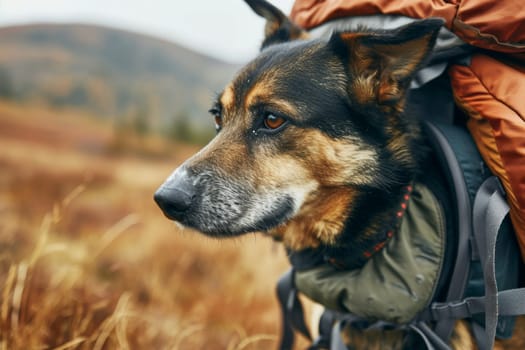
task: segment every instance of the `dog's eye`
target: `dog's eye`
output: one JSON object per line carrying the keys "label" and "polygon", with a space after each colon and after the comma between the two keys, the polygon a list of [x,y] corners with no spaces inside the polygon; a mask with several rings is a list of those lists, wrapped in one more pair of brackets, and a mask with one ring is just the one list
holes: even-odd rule
{"label": "dog's eye", "polygon": [[267,114],[269,115],[266,115],[263,121],[265,129],[266,128],[272,130],[278,129],[280,127],[287,121],[283,118],[272,114]]}
{"label": "dog's eye", "polygon": [[215,125],[216,130],[219,131],[222,127],[222,116],[220,110],[216,108],[213,108],[209,110],[209,113],[214,117]]}
{"label": "dog's eye", "polygon": [[215,114],[217,115],[214,115],[215,125],[216,130],[220,130],[222,126],[222,118],[219,114]]}

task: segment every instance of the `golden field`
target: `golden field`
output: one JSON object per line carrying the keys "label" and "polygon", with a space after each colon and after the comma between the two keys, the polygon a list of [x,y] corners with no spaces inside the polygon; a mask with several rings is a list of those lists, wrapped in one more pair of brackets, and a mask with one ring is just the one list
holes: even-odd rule
{"label": "golden field", "polygon": [[230,350],[275,348],[279,330],[280,316],[274,291],[275,282],[288,265],[283,249],[262,235],[249,235],[233,240],[215,240],[187,230],[183,231],[164,217],[152,199],[154,191],[180,162],[196,151],[195,147],[172,143],[153,136],[141,136],[115,129],[109,122],[97,120],[78,111],[0,102],[0,349],[226,349]]}

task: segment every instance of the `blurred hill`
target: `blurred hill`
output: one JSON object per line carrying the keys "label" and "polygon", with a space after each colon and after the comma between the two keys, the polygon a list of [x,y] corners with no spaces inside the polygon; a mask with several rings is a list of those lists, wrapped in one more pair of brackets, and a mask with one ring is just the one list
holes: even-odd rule
{"label": "blurred hill", "polygon": [[213,126],[206,112],[214,96],[232,76],[238,67],[195,52],[167,41],[144,35],[98,26],[74,24],[36,24],[0,28],[0,97],[12,99],[21,102],[40,102],[55,107],[72,107],[84,109],[103,118],[113,118],[119,124],[132,124],[143,131],[179,129],[198,128],[205,127],[209,132]]}

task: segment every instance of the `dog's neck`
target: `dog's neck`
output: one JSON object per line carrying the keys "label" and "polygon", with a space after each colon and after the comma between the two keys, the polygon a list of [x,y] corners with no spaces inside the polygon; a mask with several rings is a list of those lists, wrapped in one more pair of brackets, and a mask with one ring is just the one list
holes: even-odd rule
{"label": "dog's neck", "polygon": [[388,190],[380,189],[351,187],[343,189],[335,189],[327,194],[322,200],[306,204],[302,212],[284,225],[278,227],[270,232],[274,237],[282,241],[289,250],[295,252],[316,250],[321,253],[324,258],[341,267],[354,268],[361,266],[375,253],[381,249],[389,238],[396,234],[400,220],[404,213],[412,188],[409,184],[393,187]]}
{"label": "dog's neck", "polygon": [[413,186],[409,184],[391,192],[369,190],[362,195],[360,206],[351,212],[346,222],[337,244],[323,247],[324,257],[330,263],[339,268],[350,269],[362,267],[373,255],[382,250],[386,243],[397,233],[407,208]]}

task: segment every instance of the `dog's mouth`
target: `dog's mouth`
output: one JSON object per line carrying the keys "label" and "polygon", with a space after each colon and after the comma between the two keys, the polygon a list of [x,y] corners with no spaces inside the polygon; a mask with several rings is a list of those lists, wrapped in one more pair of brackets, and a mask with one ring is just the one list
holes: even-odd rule
{"label": "dog's mouth", "polygon": [[232,227],[234,232],[240,234],[258,231],[268,231],[288,221],[294,215],[294,203],[291,197],[283,196],[269,205],[265,204],[251,206],[237,222]]}
{"label": "dog's mouth", "polygon": [[228,212],[222,212],[210,211],[205,208],[201,209],[195,209],[182,212],[168,209],[163,211],[168,218],[177,222],[186,227],[191,228],[213,237],[228,237],[237,236],[253,232],[264,232],[272,229],[288,221],[292,216],[294,211],[292,201],[288,199],[284,199],[274,204],[272,209],[259,212],[255,215],[252,211],[248,211],[237,217],[232,217]]}

